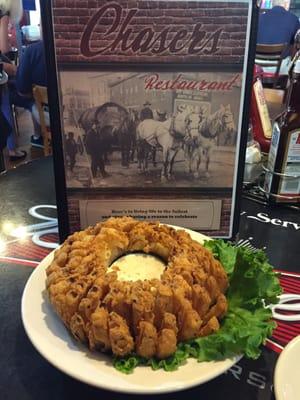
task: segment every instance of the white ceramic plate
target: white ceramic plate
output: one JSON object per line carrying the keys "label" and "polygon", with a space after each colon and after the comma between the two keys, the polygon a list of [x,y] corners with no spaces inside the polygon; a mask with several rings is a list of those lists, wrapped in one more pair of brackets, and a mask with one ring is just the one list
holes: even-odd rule
{"label": "white ceramic plate", "polygon": [[[22,303],[22,319],[27,334],[35,348],[53,365],[65,373],[85,383],[104,389],[122,392],[150,394],[172,392],[189,388],[206,382],[223,373],[238,361],[241,357],[215,362],[203,362],[199,363],[194,359],[190,359],[175,372],[167,372],[162,370],[154,371],[149,367],[137,367],[133,373],[129,375],[122,374],[113,367],[111,357],[98,353],[92,353],[85,347],[74,340],[56,314],[49,303],[45,292],[46,268],[51,263],[54,253],[52,252],[38,265],[30,277],[23,292]],[[208,238],[196,232],[188,231],[194,240],[201,242]]]}
{"label": "white ceramic plate", "polygon": [[300,334],[290,342],[284,349],[278,358],[277,363],[275,368],[274,379],[274,384],[275,394],[276,400],[299,400],[300,396]]}

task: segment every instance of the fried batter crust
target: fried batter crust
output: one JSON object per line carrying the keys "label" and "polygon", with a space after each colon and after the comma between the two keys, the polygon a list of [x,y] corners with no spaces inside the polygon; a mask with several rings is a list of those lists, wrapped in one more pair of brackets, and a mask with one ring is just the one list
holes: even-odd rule
{"label": "fried batter crust", "polygon": [[[200,244],[192,239],[186,231],[179,230],[154,222],[141,222],[129,217],[113,218],[70,236],[55,253],[54,260],[47,269],[46,286],[50,301],[57,313],[77,340],[87,343],[92,350],[109,351],[120,357],[133,352],[147,358],[154,356],[161,359],[167,358],[176,351],[177,343],[196,337],[205,336],[217,331],[228,307],[225,295],[228,285],[227,275],[219,261],[215,260],[211,253]],[[134,251],[155,254],[165,261],[167,267],[159,279],[131,282],[118,282],[117,271],[107,271],[112,262],[118,257]]]}

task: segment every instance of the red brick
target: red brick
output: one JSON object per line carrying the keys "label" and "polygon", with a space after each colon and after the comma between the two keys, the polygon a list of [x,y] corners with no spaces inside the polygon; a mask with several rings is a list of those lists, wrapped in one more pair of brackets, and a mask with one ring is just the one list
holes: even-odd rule
{"label": "red brick", "polygon": [[[86,0],[76,0],[75,5],[76,7],[81,8],[88,8],[88,1]],[[74,7],[74,0],[72,0],[73,5]]]}
{"label": "red brick", "polygon": [[[238,39],[245,40],[246,38],[246,33],[241,32],[235,32],[233,33],[229,33],[231,34],[227,33],[230,35],[230,39]],[[245,30],[243,31],[245,32]]]}
{"label": "red brick", "polygon": [[78,24],[79,22],[79,21],[78,17],[71,16],[69,17],[58,17],[57,19],[57,23],[60,24],[65,25]]}
{"label": "red brick", "polygon": [[[210,32],[214,32],[217,26],[221,26],[224,30],[221,35],[220,48],[216,56],[202,55],[191,55],[181,54],[176,58],[176,62],[210,62],[214,61],[227,62],[241,62],[244,54],[239,50],[235,50],[233,54],[229,48],[244,47],[246,18],[235,15],[246,15],[247,7],[240,4],[211,3],[193,2],[179,2],[173,1],[168,3],[146,0],[121,0],[117,3],[131,7],[139,7],[138,13],[130,27],[135,32],[148,27],[152,23],[157,33],[168,26],[170,32],[167,39],[171,40],[172,34],[181,29],[193,30],[193,25],[198,22],[203,24],[203,28]],[[70,61],[70,54],[64,53],[63,48],[79,47],[79,39],[89,19],[88,15],[94,15],[95,11],[106,2],[99,0],[55,0],[55,7],[54,12],[55,16],[57,45],[63,47],[59,51],[58,61]],[[108,12],[97,26],[92,37],[95,41],[102,41],[102,34],[106,32],[112,20],[113,12]],[[135,56],[131,60],[129,54],[123,55],[118,53],[110,57],[110,61],[135,61],[154,62],[150,51],[149,54]],[[174,57],[166,53],[155,59],[163,62],[174,61]],[[106,61],[106,56],[97,56],[90,61],[99,62]],[[86,60],[83,56],[78,57],[78,51],[73,61]],[[109,40],[114,40],[117,34],[109,36]],[[78,10],[74,10],[74,4],[78,6]],[[108,44],[108,42],[102,42],[102,46]],[[227,26],[232,21],[233,25]]]}
{"label": "red brick", "polygon": [[244,49],[242,48],[232,48],[231,51],[232,49],[232,54],[235,55],[243,55],[244,53]]}
{"label": "red brick", "polygon": [[89,0],[88,2],[88,6],[89,10],[91,8],[96,8],[100,7],[98,5],[98,1],[94,0]]}
{"label": "red brick", "polygon": [[90,18],[89,16],[85,17],[86,16],[82,17],[84,16],[78,18],[78,20],[79,24],[84,25],[86,25],[90,19]]}
{"label": "red brick", "polygon": [[55,7],[59,7],[57,8],[61,7],[65,7],[66,5],[66,1],[64,0],[54,0],[53,4],[55,9]]}

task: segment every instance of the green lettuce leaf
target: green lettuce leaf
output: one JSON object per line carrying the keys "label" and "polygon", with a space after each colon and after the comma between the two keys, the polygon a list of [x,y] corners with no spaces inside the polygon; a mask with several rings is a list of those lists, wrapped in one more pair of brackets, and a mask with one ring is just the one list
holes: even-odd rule
{"label": "green lettuce leaf", "polygon": [[250,251],[245,248],[238,248],[237,256],[234,271],[231,277],[229,290],[227,295],[232,305],[241,306],[247,309],[254,309],[258,307],[263,307],[263,301],[265,305],[277,303],[277,297],[281,292],[279,281],[276,272],[275,274],[272,267],[268,262],[266,255],[263,251],[258,251],[256,252]]}
{"label": "green lettuce leaf", "polygon": [[278,278],[263,251],[254,251],[240,247],[235,247],[231,244],[222,240],[210,240],[204,244],[223,265],[229,277],[229,288],[227,293],[228,311],[221,324],[221,328],[214,334],[178,344],[177,351],[171,356],[164,360],[158,360],[154,358],[148,360],[133,354],[126,357],[113,359],[115,368],[124,373],[131,373],[137,365],[150,365],[154,370],[162,368],[166,371],[174,371],[190,357],[196,358],[199,362],[204,361],[220,360],[242,354],[249,358],[254,359],[258,358],[261,352],[261,346],[271,334],[276,325],[272,320],[272,314],[269,308],[265,308],[265,305],[277,303],[281,290]]}
{"label": "green lettuce leaf", "polygon": [[136,366],[137,366],[142,364],[146,362],[140,357],[134,354],[127,357],[119,358],[121,357],[115,357],[113,361],[113,364],[116,369],[123,373],[128,374],[132,373]]}
{"label": "green lettuce leaf", "polygon": [[228,276],[230,277],[234,269],[238,248],[233,246],[230,242],[226,242],[223,240],[208,240],[204,242],[204,246],[213,253],[214,257],[220,261],[224,268]]}
{"label": "green lettuce leaf", "polygon": [[189,357],[189,353],[183,348],[179,346],[178,347],[175,353],[171,356],[166,359],[162,360],[158,360],[154,358],[151,359],[150,364],[152,368],[152,369],[156,370],[162,368],[166,371],[172,371],[177,370],[179,366],[183,364],[185,360]]}

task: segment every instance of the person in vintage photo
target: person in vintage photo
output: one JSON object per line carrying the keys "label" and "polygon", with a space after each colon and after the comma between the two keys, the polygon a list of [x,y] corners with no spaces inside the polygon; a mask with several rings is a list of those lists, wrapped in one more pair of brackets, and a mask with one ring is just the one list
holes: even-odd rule
{"label": "person in vintage photo", "polygon": [[140,120],[142,121],[148,119],[154,119],[153,109],[152,111],[151,107],[151,103],[148,101],[146,101],[143,105],[143,109],[141,111],[140,116]]}
{"label": "person in vintage photo", "polygon": [[71,172],[73,172],[74,167],[76,163],[76,154],[78,153],[77,144],[74,138],[74,132],[69,132],[68,135],[67,139],[65,141],[65,151],[69,164],[68,163]]}
{"label": "person in vintage photo", "polygon": [[107,131],[110,127],[103,127],[102,130],[97,128],[97,124],[96,126],[95,122],[87,133],[86,142],[86,146],[87,152],[91,158],[91,170],[93,178],[97,178],[98,174],[98,169],[100,172],[103,179],[110,175],[105,171],[105,165],[104,160],[106,144],[105,142],[105,138],[107,135]]}

